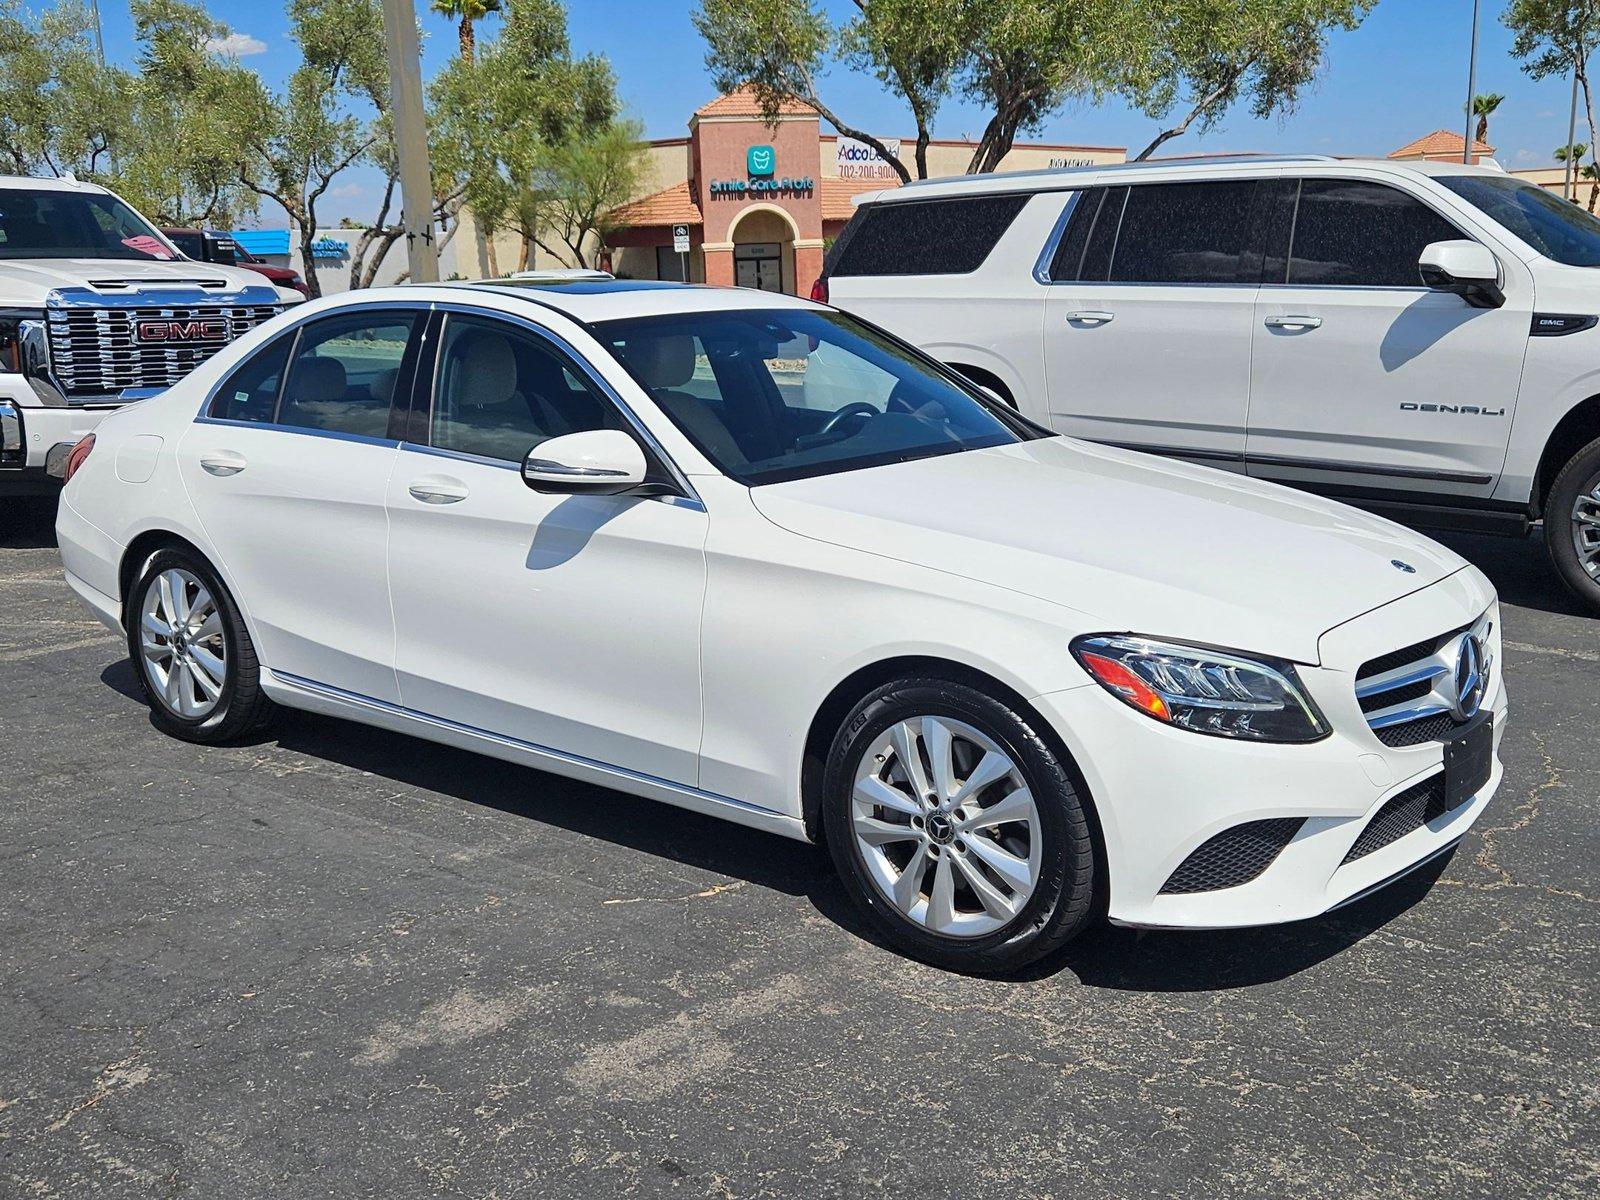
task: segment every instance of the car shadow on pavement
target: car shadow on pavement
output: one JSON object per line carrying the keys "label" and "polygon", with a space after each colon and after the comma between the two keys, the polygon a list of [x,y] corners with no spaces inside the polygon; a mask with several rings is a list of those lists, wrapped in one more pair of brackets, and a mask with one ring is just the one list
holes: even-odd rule
{"label": "car shadow on pavement", "polygon": [[1542,532],[1537,530],[1521,538],[1423,531],[1445,544],[1483,571],[1493,584],[1503,603],[1556,615],[1593,617],[1594,613],[1571,593],[1558,575],[1545,548]]}
{"label": "car shadow on pavement", "polygon": [[[808,900],[817,912],[852,935],[892,951],[861,916],[837,880],[826,850],[699,814],[465,751],[341,720],[302,713],[283,713],[273,730],[254,744],[276,743],[286,751],[339,764],[399,783],[544,823],[624,848]],[[1421,901],[1450,860],[1446,856],[1368,898],[1319,919],[1262,929],[1208,932],[1137,931],[1099,923],[1062,950],[1004,979],[1018,983],[1044,980],[1067,971],[1086,986],[1123,991],[1191,993],[1245,987],[1284,979],[1344,951]],[[106,669],[102,680],[119,693],[137,698],[137,684],[125,662]]]}
{"label": "car shadow on pavement", "polygon": [[56,497],[15,497],[8,499],[0,499],[0,549],[36,549],[56,546],[55,527]]}

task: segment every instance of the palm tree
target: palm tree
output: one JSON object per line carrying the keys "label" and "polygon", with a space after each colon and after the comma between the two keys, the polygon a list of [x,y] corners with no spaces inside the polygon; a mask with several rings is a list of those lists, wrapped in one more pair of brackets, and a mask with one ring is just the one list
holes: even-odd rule
{"label": "palm tree", "polygon": [[[1581,161],[1588,150],[1587,143],[1573,143],[1570,147],[1565,145],[1557,147],[1552,154],[1556,162],[1565,164],[1570,160],[1574,168],[1576,178],[1581,177],[1595,179],[1595,169],[1593,165],[1583,166]],[[1593,210],[1594,198],[1592,189],[1590,209]]]}
{"label": "palm tree", "polygon": [[1475,95],[1472,102],[1472,115],[1477,118],[1475,137],[1477,141],[1486,144],[1489,126],[1489,118],[1497,109],[1505,98],[1501,93]]}
{"label": "palm tree", "polygon": [[470,62],[475,56],[475,39],[474,24],[491,14],[500,12],[502,8],[501,0],[432,0],[432,10],[447,18],[455,18],[458,22],[459,47],[461,58]]}

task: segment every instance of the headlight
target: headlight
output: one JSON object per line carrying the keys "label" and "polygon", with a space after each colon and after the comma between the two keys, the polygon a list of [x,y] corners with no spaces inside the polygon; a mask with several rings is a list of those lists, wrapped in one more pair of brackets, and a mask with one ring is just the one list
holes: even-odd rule
{"label": "headlight", "polygon": [[1097,635],[1077,638],[1070,646],[1075,657],[1104,689],[1135,709],[1166,724],[1199,733],[1261,742],[1298,743],[1316,741],[1330,733],[1328,724],[1301,685],[1293,665],[1286,662],[1157,641],[1129,635]]}

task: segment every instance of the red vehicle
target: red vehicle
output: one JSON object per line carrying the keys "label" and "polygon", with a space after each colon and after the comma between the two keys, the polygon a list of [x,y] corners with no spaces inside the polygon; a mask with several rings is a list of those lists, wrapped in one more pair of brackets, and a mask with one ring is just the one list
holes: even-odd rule
{"label": "red vehicle", "polygon": [[309,290],[299,273],[290,268],[272,265],[254,257],[227,234],[216,231],[190,228],[163,228],[162,232],[184,256],[195,260],[243,267],[260,273],[277,286],[296,290],[309,297]]}

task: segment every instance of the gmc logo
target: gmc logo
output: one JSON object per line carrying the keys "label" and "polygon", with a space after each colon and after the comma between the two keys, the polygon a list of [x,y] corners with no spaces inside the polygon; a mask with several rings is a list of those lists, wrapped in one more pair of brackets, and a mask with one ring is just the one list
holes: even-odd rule
{"label": "gmc logo", "polygon": [[226,339],[229,333],[229,322],[224,319],[192,319],[188,320],[146,320],[135,323],[135,339],[140,342],[182,342],[212,339]]}

